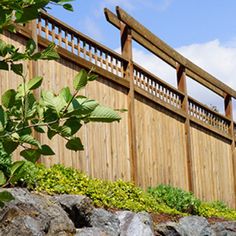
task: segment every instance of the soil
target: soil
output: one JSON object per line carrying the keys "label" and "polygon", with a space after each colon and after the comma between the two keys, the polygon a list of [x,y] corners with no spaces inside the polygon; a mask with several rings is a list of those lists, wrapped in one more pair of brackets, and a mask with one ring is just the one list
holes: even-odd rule
{"label": "soil", "polygon": [[[180,218],[184,217],[180,215],[164,214],[163,213],[161,214],[151,213],[152,221],[153,219],[154,224],[158,224],[163,223],[170,221],[174,222],[178,222]],[[213,217],[211,217],[207,219],[209,223],[209,224],[213,224],[217,222],[219,222],[230,221],[223,218]]]}
{"label": "soil", "polygon": [[[176,215],[163,213],[157,214],[159,213],[150,213],[151,216],[154,224],[156,225],[157,224],[169,222],[177,222],[184,216],[180,215]],[[223,218],[215,217],[210,217],[206,219],[209,221],[209,224],[213,224],[219,222],[230,221]],[[115,208],[109,208],[105,209],[111,212],[114,213],[117,211],[119,211],[119,209]]]}

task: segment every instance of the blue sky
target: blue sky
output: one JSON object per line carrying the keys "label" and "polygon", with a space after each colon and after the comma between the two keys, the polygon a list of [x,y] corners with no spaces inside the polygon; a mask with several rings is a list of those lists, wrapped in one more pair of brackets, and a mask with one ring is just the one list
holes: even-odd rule
{"label": "blue sky", "polygon": [[235,39],[236,35],[236,22],[235,18],[236,4],[236,0],[228,0],[224,1],[220,0],[137,0],[77,0],[72,2],[74,9],[73,13],[67,12],[60,8],[53,7],[52,14],[82,32],[113,48],[118,46],[114,40],[112,33],[117,33],[117,30],[106,21],[103,12],[103,8],[106,7],[114,11],[117,4],[127,11],[131,15],[173,47],[178,47],[189,44],[206,42],[217,39],[226,44]]}
{"label": "blue sky", "polygon": [[[227,0],[225,1],[219,0],[129,0],[77,0],[72,3],[74,7],[74,12],[68,12],[55,6],[49,13],[60,19],[85,34],[89,36],[110,48],[118,51],[120,46],[119,37],[119,31],[107,22],[104,16],[103,10],[105,6],[114,12],[117,5],[121,7],[155,34],[182,54],[209,72],[228,85],[236,89],[236,53],[236,0]],[[134,44],[134,59],[148,69],[163,79],[175,86],[176,86],[175,72],[171,68],[167,67],[155,57],[143,49]],[[222,113],[223,111],[223,100],[214,94],[210,94],[200,86],[189,80],[188,87],[190,95],[207,105],[216,105]]]}

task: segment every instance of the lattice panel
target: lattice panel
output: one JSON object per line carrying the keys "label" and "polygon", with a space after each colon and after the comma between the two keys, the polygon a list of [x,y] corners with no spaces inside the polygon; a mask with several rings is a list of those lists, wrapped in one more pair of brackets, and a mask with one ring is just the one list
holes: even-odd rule
{"label": "lattice panel", "polygon": [[139,68],[135,66],[134,71],[134,81],[135,85],[136,85],[154,96],[159,98],[161,100],[177,108],[181,109],[182,99],[183,96],[176,90],[156,79]]}
{"label": "lattice panel", "polygon": [[67,27],[56,21],[43,15],[38,19],[38,35],[39,35],[48,40],[82,58],[118,76],[123,78],[123,61],[121,57],[117,54],[111,52],[104,47],[100,46],[76,31],[70,31]]}
{"label": "lattice panel", "polygon": [[212,109],[207,109],[207,108],[202,106],[198,103],[189,99],[189,112],[190,116],[194,117],[203,122],[213,127],[218,129],[223,132],[228,134],[229,132],[230,121],[226,119],[225,119],[221,116],[216,114],[216,112],[212,111],[210,110]]}

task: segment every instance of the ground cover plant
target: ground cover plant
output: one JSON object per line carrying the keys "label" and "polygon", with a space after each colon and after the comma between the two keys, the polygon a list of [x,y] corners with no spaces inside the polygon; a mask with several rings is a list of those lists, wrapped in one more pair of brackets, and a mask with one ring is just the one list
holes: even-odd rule
{"label": "ground cover plant", "polygon": [[49,194],[79,194],[88,196],[93,202],[95,206],[111,209],[122,209],[134,211],[136,212],[145,211],[152,213],[163,213],[167,214],[185,216],[189,214],[193,214],[207,217],[217,217],[232,220],[236,220],[236,211],[228,207],[222,202],[203,202],[196,198],[193,194],[180,189],[163,184],[153,188],[149,188],[146,192],[132,183],[120,180],[114,181],[108,181],[89,177],[85,174],[73,168],[67,168],[62,165],[55,165],[50,168],[47,168],[41,164],[39,165],[35,165],[28,161],[24,169],[15,179],[15,184],[19,184],[27,187],[32,190]]}

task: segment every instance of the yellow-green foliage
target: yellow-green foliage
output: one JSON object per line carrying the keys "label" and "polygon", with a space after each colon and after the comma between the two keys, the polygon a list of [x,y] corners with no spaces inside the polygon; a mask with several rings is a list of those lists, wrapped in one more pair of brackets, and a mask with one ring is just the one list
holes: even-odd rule
{"label": "yellow-green foliage", "polygon": [[[236,220],[236,211],[227,207],[224,203],[218,202],[206,203],[196,199],[193,194],[190,194],[182,190],[174,191],[170,191],[171,187],[161,186],[161,194],[158,195],[159,188],[153,188],[153,191],[146,192],[132,183],[119,180],[114,182],[91,178],[77,170],[70,168],[66,168],[61,165],[54,165],[53,167],[46,169],[43,165],[35,166],[31,163],[22,172],[19,179],[25,183],[29,187],[40,192],[46,192],[49,194],[79,194],[88,196],[96,206],[108,208],[112,208],[125,209],[137,212],[139,211],[156,212],[162,213],[186,215],[186,209],[185,205],[194,205],[194,213],[206,217],[220,217],[232,220]],[[162,192],[167,189],[166,195]],[[178,210],[177,211],[177,206],[181,206]]]}
{"label": "yellow-green foliage", "polygon": [[202,202],[198,210],[198,214],[205,217],[209,218],[210,217],[217,217],[224,218],[230,220],[236,220],[236,211],[233,209],[228,208],[224,203],[220,202],[209,202],[211,203],[206,202]]}
{"label": "yellow-green foliage", "polygon": [[129,182],[125,182],[120,180],[114,182],[95,179],[90,178],[77,170],[70,168],[66,168],[61,165],[55,165],[48,169],[42,166],[39,169],[36,179],[36,191],[44,191],[50,194],[58,193],[77,194],[85,195],[92,199],[96,206],[124,209],[135,211],[161,212],[173,214],[182,214],[177,211],[172,209],[164,204],[159,202],[148,193],[144,191],[140,188]]}

